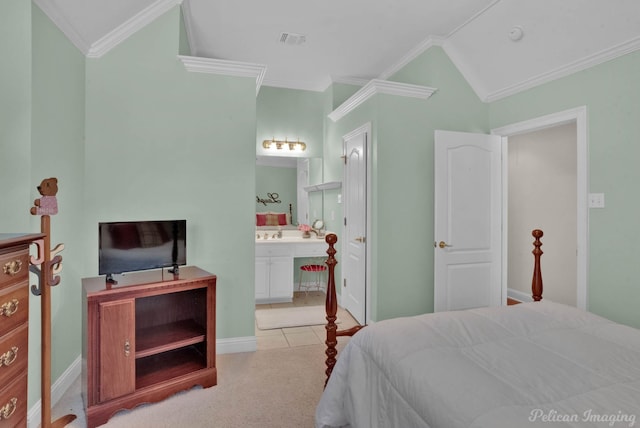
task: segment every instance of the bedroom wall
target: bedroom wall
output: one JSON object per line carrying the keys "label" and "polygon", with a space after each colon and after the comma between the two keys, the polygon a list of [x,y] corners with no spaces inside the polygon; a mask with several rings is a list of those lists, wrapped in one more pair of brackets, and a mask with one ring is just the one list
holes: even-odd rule
{"label": "bedroom wall", "polygon": [[187,254],[188,264],[197,265],[218,275],[217,302],[217,339],[254,337],[254,247],[256,106],[255,79],[188,72],[176,57],[179,45],[180,7],[175,7],[98,59],[87,59],[86,167],[85,194],[86,216],[82,226],[85,237],[85,276],[97,275],[97,223],[101,221],[182,218],[187,220],[188,243]]}
{"label": "bedroom wall", "polygon": [[[371,245],[372,319],[377,321],[393,317],[429,312],[433,311],[433,157],[434,129],[488,132],[488,107],[482,104],[461,75],[439,46],[426,51],[389,80],[435,87],[439,90],[427,101],[387,95],[376,95],[335,124],[328,120],[325,148],[325,171],[328,180],[342,180],[342,164],[339,157],[342,153],[342,136],[367,122],[372,124],[371,150],[372,158],[372,210],[370,219],[372,231],[369,241]],[[325,211],[334,209],[342,214],[342,206],[336,203],[332,206],[325,203]]]}
{"label": "bedroom wall", "polygon": [[0,70],[0,130],[0,147],[2,151],[0,158],[0,181],[3,202],[0,206],[0,232],[31,232],[28,208],[32,204],[30,167],[31,147],[31,39],[31,3],[20,0],[5,0],[0,5],[0,55],[2,59]]}
{"label": "bedroom wall", "polygon": [[640,123],[637,119],[640,114],[640,82],[637,78],[640,72],[640,52],[636,51],[615,59],[490,104],[490,125],[494,128],[581,106],[587,106],[588,124],[589,168],[589,191],[593,193],[604,193],[606,206],[602,209],[591,209],[589,213],[589,236],[588,309],[613,320],[640,328],[640,319],[637,315],[637,307],[640,300],[640,287],[637,282],[640,275],[640,264],[636,263],[640,256],[640,228],[636,227],[640,204],[637,197],[637,184],[640,180],[640,171],[637,167],[637,160],[640,156]]}
{"label": "bedroom wall", "polygon": [[[57,379],[74,361],[80,353],[79,339],[81,330],[79,319],[79,310],[81,302],[80,279],[84,271],[83,237],[80,226],[84,217],[83,195],[84,191],[84,138],[85,80],[84,57],[51,22],[37,6],[33,6],[32,67],[32,87],[31,188],[27,194],[32,199],[38,197],[36,187],[43,178],[54,176],[58,178],[59,189],[58,196],[59,213],[51,218],[51,244],[65,243],[63,254],[63,270],[60,276],[61,281],[51,292],[52,319],[52,379]],[[31,295],[30,300],[29,387],[29,404],[35,403],[40,397],[40,298]],[[28,215],[26,206],[21,209],[22,214],[31,218],[31,231],[40,230],[39,217]]]}

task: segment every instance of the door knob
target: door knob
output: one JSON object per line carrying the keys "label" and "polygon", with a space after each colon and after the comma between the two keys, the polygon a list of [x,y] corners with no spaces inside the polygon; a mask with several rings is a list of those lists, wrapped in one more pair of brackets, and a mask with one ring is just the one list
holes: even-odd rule
{"label": "door knob", "polygon": [[438,244],[439,247],[443,249],[443,248],[447,247],[451,247],[452,246],[447,244],[443,241],[440,241]]}
{"label": "door knob", "polygon": [[362,243],[364,243],[366,240],[367,239],[363,236],[355,238],[355,241]]}

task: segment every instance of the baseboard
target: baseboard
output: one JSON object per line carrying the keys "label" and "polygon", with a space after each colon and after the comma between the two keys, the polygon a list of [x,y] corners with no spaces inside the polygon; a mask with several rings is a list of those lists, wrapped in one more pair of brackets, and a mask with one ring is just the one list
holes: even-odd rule
{"label": "baseboard", "polygon": [[[69,388],[81,374],[81,356],[78,356],[72,363],[52,385],[51,388],[51,406],[53,407],[63,396]],[[28,428],[36,428],[40,425],[42,417],[42,405],[41,400],[38,400],[29,410],[27,414],[27,424]]]}
{"label": "baseboard", "polygon": [[521,302],[531,302],[533,301],[532,296],[528,294],[514,289],[508,288],[507,291],[507,297],[517,300]]}
{"label": "baseboard", "polygon": [[241,352],[252,352],[256,351],[257,347],[257,340],[255,336],[248,336],[246,337],[228,338],[216,340],[216,354],[238,353]]}

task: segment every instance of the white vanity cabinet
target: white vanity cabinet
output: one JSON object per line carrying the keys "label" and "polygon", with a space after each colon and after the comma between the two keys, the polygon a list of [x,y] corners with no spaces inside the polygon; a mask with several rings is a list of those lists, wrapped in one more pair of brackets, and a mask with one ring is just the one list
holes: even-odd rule
{"label": "white vanity cabinet", "polygon": [[256,303],[269,303],[288,302],[292,301],[294,286],[294,274],[293,269],[295,257],[307,257],[326,256],[327,243],[320,239],[301,239],[264,240],[256,240],[255,257],[255,297]]}
{"label": "white vanity cabinet", "polygon": [[255,281],[256,303],[264,303],[291,302],[293,295],[293,247],[288,244],[265,244],[261,243],[256,245],[255,270]]}

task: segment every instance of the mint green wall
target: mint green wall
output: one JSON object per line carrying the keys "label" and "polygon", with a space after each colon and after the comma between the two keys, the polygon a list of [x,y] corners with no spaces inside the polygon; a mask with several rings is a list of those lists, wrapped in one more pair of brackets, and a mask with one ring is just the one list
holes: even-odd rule
{"label": "mint green wall", "polygon": [[492,103],[490,107],[490,127],[497,127],[581,106],[586,106],[588,119],[589,183],[590,192],[605,193],[606,208],[602,209],[591,209],[589,215],[589,247],[588,302],[589,310],[618,322],[640,327],[640,318],[638,314],[640,266],[637,261],[640,257],[640,229],[637,225],[640,206],[637,195],[640,171],[636,164],[640,158],[640,102],[640,52],[635,52],[619,58]]}
{"label": "mint green wall", "polygon": [[260,155],[265,154],[262,145],[263,140],[268,139],[302,141],[307,145],[304,157],[321,157],[323,144],[323,114],[322,93],[318,92],[279,88],[262,86],[257,98],[256,146],[256,154]]}
{"label": "mint green wall", "polygon": [[297,209],[297,172],[296,168],[261,166],[256,166],[256,196],[268,199],[267,193],[278,193],[279,197],[280,203],[270,203],[265,206],[263,203],[258,203],[256,198],[254,198],[255,212],[289,212],[289,203],[293,207],[292,223],[296,223]]}
{"label": "mint green wall", "polygon": [[[64,243],[63,264],[60,283],[51,290],[52,324],[52,379],[57,379],[80,354],[79,342],[80,334],[79,309],[81,304],[80,281],[84,271],[83,236],[78,231],[84,217],[83,191],[84,175],[84,84],[85,78],[84,57],[35,5],[32,9],[33,22],[32,65],[32,85],[31,188],[27,193],[33,199],[39,196],[36,187],[42,179],[53,176],[58,178],[59,191],[57,196],[60,213],[51,217],[51,244]],[[30,296],[29,390],[29,403],[34,404],[40,397],[40,297]],[[32,216],[30,230],[37,231],[40,227],[39,217]],[[27,205],[20,211],[27,218]]]}
{"label": "mint green wall", "polygon": [[254,336],[254,281],[255,145],[255,79],[188,72],[176,58],[179,46],[180,8],[176,7],[135,34],[101,58],[87,60],[87,90],[85,184],[85,220],[83,225],[86,253],[84,275],[97,275],[97,223],[101,221],[186,218],[188,230],[187,263],[199,266],[218,275],[217,302],[217,339]]}
{"label": "mint green wall", "polygon": [[[376,95],[335,124],[326,126],[328,138],[325,144],[325,172],[328,180],[342,179],[342,165],[339,159],[342,149],[342,136],[368,122],[372,124],[371,147],[371,235],[369,239],[371,247],[372,320],[378,320],[433,311],[433,138],[435,129],[443,129],[488,132],[488,107],[481,102],[441,48],[433,48],[418,57],[389,80],[438,88],[437,92],[427,100],[385,95]],[[341,206],[325,193],[325,215],[330,209],[341,210]]]}
{"label": "mint green wall", "polygon": [[2,62],[0,69],[0,148],[0,187],[2,191],[2,203],[0,203],[0,232],[31,232],[28,210],[32,203],[30,174],[31,136],[31,2],[21,0],[4,0],[0,6],[0,55]]}

